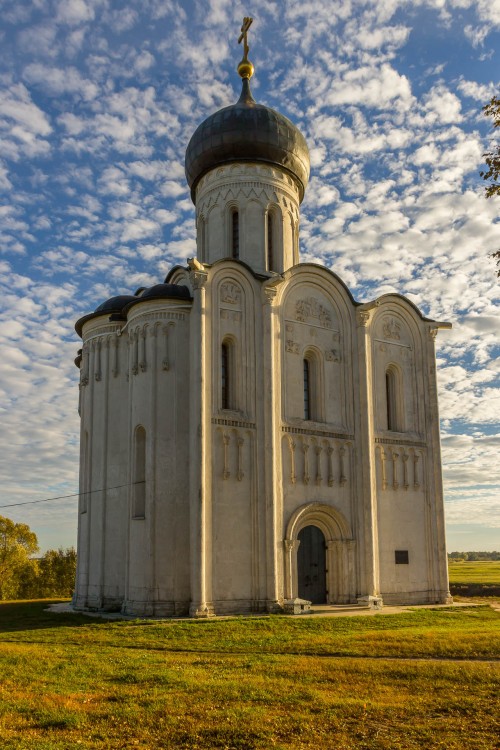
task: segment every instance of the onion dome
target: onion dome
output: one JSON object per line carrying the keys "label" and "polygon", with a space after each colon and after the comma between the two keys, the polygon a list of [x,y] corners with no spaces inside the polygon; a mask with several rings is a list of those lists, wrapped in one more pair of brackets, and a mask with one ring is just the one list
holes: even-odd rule
{"label": "onion dome", "polygon": [[297,184],[301,201],[309,178],[310,165],[309,152],[304,136],[289,119],[272,109],[256,102],[251,94],[249,79],[253,71],[253,66],[245,57],[238,67],[238,72],[243,78],[241,96],[237,102],[214,113],[198,126],[188,145],[185,160],[185,171],[194,204],[198,181],[208,172],[222,165],[237,162],[254,162],[275,165],[287,171]]}

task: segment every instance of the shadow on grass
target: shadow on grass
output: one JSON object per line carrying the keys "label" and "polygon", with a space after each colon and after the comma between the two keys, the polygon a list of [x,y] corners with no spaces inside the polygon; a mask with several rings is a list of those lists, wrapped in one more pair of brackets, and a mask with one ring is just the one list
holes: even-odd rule
{"label": "shadow on grass", "polygon": [[0,602],[0,633],[68,627],[89,626],[103,626],[105,622],[92,620],[87,616],[80,614],[68,612],[55,613],[46,610],[51,604],[68,602],[70,600],[60,599],[45,599],[40,600]]}

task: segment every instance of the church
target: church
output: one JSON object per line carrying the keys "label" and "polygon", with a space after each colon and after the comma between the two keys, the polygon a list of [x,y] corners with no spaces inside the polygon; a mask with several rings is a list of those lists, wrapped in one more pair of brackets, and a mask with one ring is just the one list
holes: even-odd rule
{"label": "church", "polygon": [[186,151],[186,176],[196,210],[197,257],[171,269],[163,283],[106,300],[75,324],[84,344],[75,361],[80,370],[81,451],[77,581],[73,602],[77,609],[121,612],[141,616],[208,616],[237,613],[290,611],[290,602],[370,606],[449,602],[434,341],[438,329],[450,326],[424,317],[411,301],[397,294],[386,294],[371,302],[357,303],[337,274],[318,264],[299,262],[300,205],[309,179],[309,152],[303,135],[288,118],[254,100],[249,86],[254,67],[248,58],[247,31],[252,19],[245,19],[242,29],[244,56],[237,69],[243,84],[239,101],[209,116],[193,134]]}

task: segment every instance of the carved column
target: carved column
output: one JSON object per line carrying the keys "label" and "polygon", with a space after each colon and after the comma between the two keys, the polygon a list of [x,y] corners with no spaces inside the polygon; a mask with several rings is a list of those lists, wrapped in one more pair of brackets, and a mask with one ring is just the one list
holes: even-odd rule
{"label": "carved column", "polygon": [[303,458],[303,482],[306,486],[309,482],[309,466],[308,457],[309,445],[304,437],[302,444]]}
{"label": "carved column", "polygon": [[322,481],[321,466],[321,457],[322,449],[321,445],[315,445],[316,463],[316,485],[320,486]]}
{"label": "carved column", "polygon": [[332,446],[328,445],[327,449],[328,463],[328,484],[330,487],[334,485],[333,462],[333,452],[334,450]]}
{"label": "carved column", "polygon": [[399,453],[393,449],[391,452],[392,461],[393,479],[393,489],[396,490],[399,488],[397,469],[398,471],[398,461]]}
{"label": "carved column", "polygon": [[296,482],[295,456],[295,451],[296,445],[295,441],[289,436],[288,441],[290,456],[290,482],[294,485]]}
{"label": "carved column", "polygon": [[408,459],[409,457],[403,449],[402,457],[403,465],[403,486],[405,490],[408,490],[409,485],[408,480]]}
{"label": "carved column", "polygon": [[418,478],[418,471],[419,455],[415,449],[413,452],[413,483],[414,489],[419,489],[420,485]]}
{"label": "carved column", "polygon": [[296,560],[297,551],[301,541],[297,540],[284,539],[285,561],[285,570],[284,593],[284,599],[290,599],[294,598],[298,595],[297,591],[296,570],[297,567]]}
{"label": "carved column", "polygon": [[243,466],[243,452],[244,438],[239,435],[237,437],[237,449],[238,453],[237,468],[237,480],[242,481],[244,477]]}
{"label": "carved column", "polygon": [[385,490],[387,489],[386,462],[386,455],[385,451],[383,447],[381,447],[380,450],[381,467],[382,483],[382,489]]}
{"label": "carved column", "polygon": [[228,449],[230,442],[230,437],[227,433],[223,433],[222,437],[223,443],[223,480],[229,479],[230,475],[228,460]]}

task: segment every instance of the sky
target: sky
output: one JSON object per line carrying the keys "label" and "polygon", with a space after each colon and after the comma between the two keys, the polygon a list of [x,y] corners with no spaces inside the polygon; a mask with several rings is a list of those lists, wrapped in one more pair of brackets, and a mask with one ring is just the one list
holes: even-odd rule
{"label": "sky", "polygon": [[19,505],[78,492],[78,371],[72,362],[80,345],[73,323],[107,298],[162,281],[169,268],[195,254],[194,210],[184,177],[184,152],[195,127],[214,111],[238,100],[240,84],[236,69],[242,53],[237,41],[243,16],[253,15],[249,55],[256,69],[251,88],[256,99],[290,117],[304,133],[311,153],[311,178],[301,210],[301,260],[319,262],[337,272],[361,303],[388,292],[403,293],[431,318],[452,323],[454,329],[440,331],[436,339],[448,550],[491,550],[500,548],[500,492],[499,285],[489,253],[500,247],[500,198],[484,199],[483,154],[494,135],[480,108],[500,91],[500,0],[254,0],[246,5],[230,0],[179,3],[174,0],[132,0],[126,4],[105,0],[0,0],[0,514],[29,525],[38,534],[41,550],[76,544],[77,498]]}

